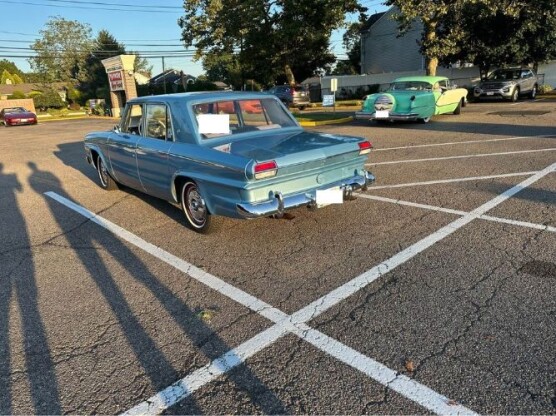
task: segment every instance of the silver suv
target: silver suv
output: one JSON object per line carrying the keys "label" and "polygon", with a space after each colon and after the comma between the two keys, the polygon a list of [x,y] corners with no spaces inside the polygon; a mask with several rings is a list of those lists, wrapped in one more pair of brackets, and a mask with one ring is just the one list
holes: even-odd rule
{"label": "silver suv", "polygon": [[476,100],[483,98],[492,98],[496,97],[510,100],[516,102],[520,96],[528,95],[531,98],[535,98],[538,90],[538,80],[536,75],[532,70],[525,68],[508,68],[506,69],[497,69],[490,74],[486,80],[480,82],[480,84],[474,88],[473,95]]}

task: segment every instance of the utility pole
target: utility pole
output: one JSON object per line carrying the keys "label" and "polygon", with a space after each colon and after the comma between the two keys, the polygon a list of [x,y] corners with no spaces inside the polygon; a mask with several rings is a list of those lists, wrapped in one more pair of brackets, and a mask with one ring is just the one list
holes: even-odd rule
{"label": "utility pole", "polygon": [[166,85],[165,68],[165,61],[163,56],[162,59],[162,64],[163,82],[164,94],[166,94]]}

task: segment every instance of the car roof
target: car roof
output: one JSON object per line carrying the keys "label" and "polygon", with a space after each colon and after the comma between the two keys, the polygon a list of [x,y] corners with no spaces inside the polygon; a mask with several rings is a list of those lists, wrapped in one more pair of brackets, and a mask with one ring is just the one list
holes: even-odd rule
{"label": "car roof", "polygon": [[206,91],[202,92],[197,92],[181,93],[160,95],[144,96],[131,99],[127,102],[133,104],[133,103],[164,102],[181,102],[179,103],[202,100],[204,99],[211,100],[228,100],[249,99],[272,98],[273,96],[265,93],[259,92],[221,91]]}
{"label": "car roof", "polygon": [[425,82],[433,84],[437,82],[446,80],[448,79],[447,77],[439,76],[407,76],[405,77],[401,77],[394,80],[393,82],[403,82],[412,81]]}

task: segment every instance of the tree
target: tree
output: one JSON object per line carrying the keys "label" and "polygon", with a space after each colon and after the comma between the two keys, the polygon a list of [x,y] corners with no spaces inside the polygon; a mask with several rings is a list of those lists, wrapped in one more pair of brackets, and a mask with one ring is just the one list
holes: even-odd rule
{"label": "tree", "polygon": [[235,87],[244,85],[246,79],[253,79],[260,83],[267,85],[280,81],[288,81],[288,67],[296,80],[301,80],[314,74],[317,69],[330,65],[335,61],[335,57],[329,50],[329,41],[332,31],[344,25],[345,13],[357,12],[362,9],[355,0],[222,0],[216,1],[192,0],[184,3],[185,14],[180,18],[178,23],[182,29],[182,39],[187,47],[192,46],[196,47],[196,59],[202,59],[208,73],[213,66],[222,74],[224,81],[233,83]]}
{"label": "tree", "polygon": [[5,59],[1,59],[3,60],[0,60],[0,72],[1,74],[5,70],[13,76],[18,76],[22,81],[22,83],[25,77],[25,76],[21,70],[17,67],[15,63],[12,62]]}
{"label": "tree", "polygon": [[12,84],[12,77],[10,73],[5,69],[4,69],[0,78],[0,84]]}
{"label": "tree", "polygon": [[33,96],[35,107],[41,109],[39,110],[45,111],[49,108],[61,108],[65,105],[59,94],[55,91],[51,89],[47,89],[40,94]]}
{"label": "tree", "polygon": [[483,3],[473,3],[465,5],[459,24],[462,29],[463,36],[458,40],[458,51],[454,55],[445,57],[444,62],[460,60],[466,62],[471,62],[480,67],[481,77],[485,77],[492,67],[533,64],[536,70],[539,63],[552,59],[556,56],[556,4],[551,0],[525,0],[509,12],[505,7],[494,11]]}
{"label": "tree", "polygon": [[40,73],[44,82],[62,81],[67,82],[81,81],[86,78],[86,64],[94,46],[91,40],[91,29],[89,25],[57,16],[52,18],[46,23],[45,28],[40,31],[41,38],[37,40],[30,46],[37,54],[29,60],[34,71]]}
{"label": "tree", "polygon": [[105,68],[101,61],[114,56],[125,54],[125,49],[107,30],[100,30],[96,38],[93,43],[95,47],[91,50],[91,54],[86,59],[86,65],[87,69],[86,76],[83,77],[82,82],[79,87],[82,93],[82,101],[91,98],[100,98],[109,99],[109,94],[105,95],[98,95],[97,91],[102,88],[108,85],[108,79]]}

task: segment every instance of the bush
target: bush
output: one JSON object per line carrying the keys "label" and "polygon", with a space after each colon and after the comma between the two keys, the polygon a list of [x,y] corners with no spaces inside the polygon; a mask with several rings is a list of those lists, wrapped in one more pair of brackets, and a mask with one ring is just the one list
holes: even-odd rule
{"label": "bush", "polygon": [[33,97],[35,107],[42,111],[45,111],[50,108],[60,108],[65,107],[64,101],[62,100],[60,96],[56,91],[52,90],[46,90],[41,94]]}
{"label": "bush", "polygon": [[69,109],[73,111],[77,111],[81,109],[81,107],[78,103],[74,102],[72,102],[68,107]]}
{"label": "bush", "polygon": [[15,90],[9,98],[10,99],[25,99],[26,97],[26,96],[22,91],[16,90]]}
{"label": "bush", "polygon": [[553,89],[552,86],[547,84],[542,84],[544,85],[540,85],[539,88],[538,92],[541,94],[545,94],[550,92],[554,90]]}

